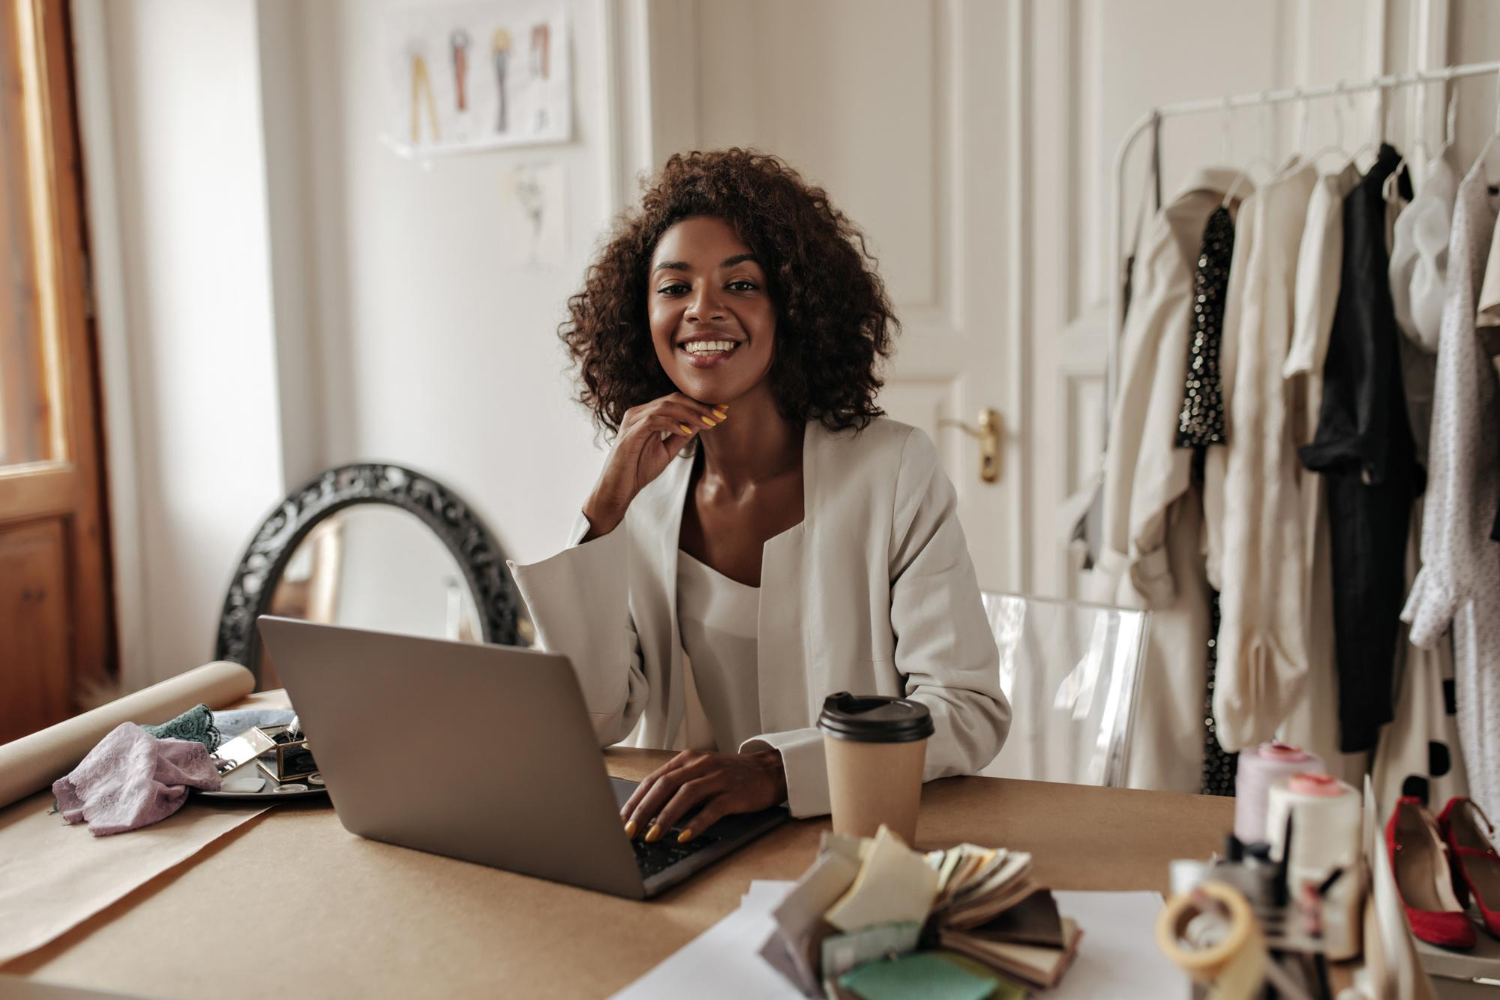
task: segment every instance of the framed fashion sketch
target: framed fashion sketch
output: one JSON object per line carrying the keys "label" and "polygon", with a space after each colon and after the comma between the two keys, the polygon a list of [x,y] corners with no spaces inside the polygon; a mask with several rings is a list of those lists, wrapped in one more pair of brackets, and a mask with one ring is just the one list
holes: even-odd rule
{"label": "framed fashion sketch", "polygon": [[562,8],[519,0],[492,0],[485,2],[396,8],[385,14],[381,40],[386,91],[382,139],[401,155],[418,158],[454,153],[568,141],[571,137],[571,60],[567,18]]}

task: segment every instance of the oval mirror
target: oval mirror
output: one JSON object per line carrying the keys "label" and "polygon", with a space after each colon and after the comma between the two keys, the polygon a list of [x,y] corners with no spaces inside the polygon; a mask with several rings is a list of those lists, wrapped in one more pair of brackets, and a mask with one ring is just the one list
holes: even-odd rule
{"label": "oval mirror", "polygon": [[262,614],[460,641],[529,645],[530,630],[497,542],[471,509],[450,490],[428,477],[399,466],[367,464],[332,468],[287,497],[264,521],[246,550],[230,586],[220,623],[217,657],[251,666],[261,689],[281,686],[273,665],[265,659],[253,621]]}

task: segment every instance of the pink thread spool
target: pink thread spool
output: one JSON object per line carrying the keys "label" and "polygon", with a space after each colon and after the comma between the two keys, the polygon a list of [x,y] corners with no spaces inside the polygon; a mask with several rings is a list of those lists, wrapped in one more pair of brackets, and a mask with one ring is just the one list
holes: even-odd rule
{"label": "pink thread spool", "polygon": [[1300,773],[1321,774],[1327,772],[1323,761],[1316,755],[1292,745],[1270,741],[1240,754],[1237,771],[1234,834],[1244,844],[1267,841],[1267,811],[1271,787],[1279,781]]}

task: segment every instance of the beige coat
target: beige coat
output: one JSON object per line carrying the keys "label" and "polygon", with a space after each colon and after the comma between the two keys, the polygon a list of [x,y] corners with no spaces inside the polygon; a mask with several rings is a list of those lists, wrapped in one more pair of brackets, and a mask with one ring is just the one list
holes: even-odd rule
{"label": "beige coat", "polygon": [[[1120,385],[1114,402],[1104,470],[1104,534],[1099,561],[1085,582],[1086,596],[1098,602],[1152,610],[1147,655],[1142,670],[1128,776],[1130,786],[1189,792],[1199,791],[1202,775],[1209,591],[1205,572],[1203,496],[1191,484],[1189,450],[1175,448],[1177,418],[1184,390],[1195,267],[1207,219],[1237,179],[1234,171],[1210,169],[1197,173],[1154,219],[1137,261],[1133,284],[1136,290],[1124,333]],[[1241,181],[1237,191],[1247,195],[1252,185]]]}
{"label": "beige coat", "polygon": [[[834,433],[811,421],[804,436],[804,522],[765,543],[756,652],[762,735],[741,748],[772,746],[782,753],[793,815],[810,816],[829,811],[821,734],[814,726],[825,696],[840,691],[909,696],[930,708],[936,729],[926,753],[925,778],[977,772],[997,755],[1009,729],[1010,707],[1000,688],[998,657],[957,513],[955,491],[925,433],[890,419],[877,419],[861,432]],[[679,528],[690,481],[692,445],[632,502],[623,523],[608,535],[578,545],[587,524],[579,524],[569,549],[531,566],[510,564],[544,648],[570,656],[602,746],[625,740],[633,746],[670,749],[685,747],[686,685],[676,605]]]}
{"label": "beige coat", "polygon": [[1229,436],[1225,449],[1221,610],[1214,701],[1218,738],[1225,750],[1237,751],[1270,739],[1301,694],[1308,669],[1306,571],[1299,486],[1298,427],[1282,372],[1292,338],[1296,276],[1308,206],[1317,176],[1313,167],[1302,163],[1263,186],[1241,213],[1253,212],[1253,221],[1236,245],[1236,260],[1244,259],[1243,292],[1236,311],[1234,388],[1228,403]]}

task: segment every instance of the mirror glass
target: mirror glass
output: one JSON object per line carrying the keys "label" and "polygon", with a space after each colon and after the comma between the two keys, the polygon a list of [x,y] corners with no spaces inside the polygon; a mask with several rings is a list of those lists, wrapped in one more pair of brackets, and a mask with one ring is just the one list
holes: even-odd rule
{"label": "mirror glass", "polygon": [[[276,585],[268,609],[269,614],[338,625],[470,642],[483,642],[483,632],[476,604],[459,566],[443,542],[416,516],[397,507],[373,502],[342,508],[315,525],[293,553]],[[262,652],[262,689],[282,686],[273,666]]]}

